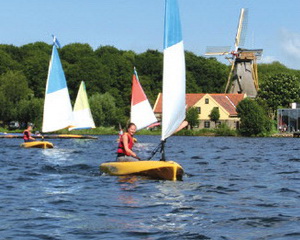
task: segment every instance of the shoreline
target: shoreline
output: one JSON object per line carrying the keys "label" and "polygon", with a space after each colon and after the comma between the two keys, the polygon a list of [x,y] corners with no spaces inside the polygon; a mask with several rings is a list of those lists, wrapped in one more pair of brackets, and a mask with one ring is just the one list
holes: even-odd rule
{"label": "shoreline", "polygon": [[[176,136],[191,136],[214,137],[223,136],[226,137],[241,137],[236,130],[227,129],[223,131],[219,129],[195,129],[193,130],[183,130],[173,135]],[[99,135],[118,135],[118,131],[113,127],[100,127],[93,129],[77,130],[69,131],[66,129],[44,135],[57,135],[61,134],[68,135],[88,135],[92,136]],[[16,130],[11,130],[0,128],[0,138],[5,138],[5,135],[22,134],[23,130],[20,129]],[[260,137],[264,137],[285,138],[293,138],[294,134],[292,133],[281,133],[277,132],[266,136],[257,136]],[[150,130],[144,129],[139,131],[134,135],[160,135],[162,131],[158,130]],[[33,133],[34,136],[34,130]]]}

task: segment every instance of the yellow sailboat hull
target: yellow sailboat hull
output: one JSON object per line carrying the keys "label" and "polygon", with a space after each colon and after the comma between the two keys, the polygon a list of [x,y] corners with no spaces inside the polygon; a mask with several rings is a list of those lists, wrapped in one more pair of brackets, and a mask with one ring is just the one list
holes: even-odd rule
{"label": "yellow sailboat hull", "polygon": [[110,175],[122,176],[123,175],[135,175],[146,176],[155,179],[170,180],[172,181],[181,180],[184,172],[182,167],[178,163],[171,161],[139,161],[135,162],[112,162],[104,163],[99,166],[101,171]]}
{"label": "yellow sailboat hull", "polygon": [[41,148],[45,149],[49,148],[53,148],[53,144],[51,142],[43,141],[35,141],[31,142],[25,142],[20,145],[21,147],[28,148]]}

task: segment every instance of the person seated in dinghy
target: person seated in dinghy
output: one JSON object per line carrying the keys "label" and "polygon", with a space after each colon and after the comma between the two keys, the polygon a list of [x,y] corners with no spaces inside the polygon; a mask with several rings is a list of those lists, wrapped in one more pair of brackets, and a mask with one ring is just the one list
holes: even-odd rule
{"label": "person seated in dinghy", "polygon": [[117,161],[122,162],[129,162],[136,161],[140,160],[140,159],[135,152],[132,151],[132,149],[134,145],[134,140],[133,136],[136,131],[136,126],[134,123],[130,123],[127,128],[126,132],[122,135],[120,137],[117,153]]}
{"label": "person seated in dinghy", "polygon": [[35,141],[35,138],[31,137],[32,126],[30,123],[25,131],[24,129],[23,136],[24,143],[25,142],[30,142]]}

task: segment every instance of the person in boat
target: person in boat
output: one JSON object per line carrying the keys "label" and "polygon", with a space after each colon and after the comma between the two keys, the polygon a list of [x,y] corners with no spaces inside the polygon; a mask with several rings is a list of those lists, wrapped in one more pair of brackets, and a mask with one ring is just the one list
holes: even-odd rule
{"label": "person in boat", "polygon": [[133,136],[136,131],[136,126],[134,123],[130,123],[127,128],[126,132],[122,135],[120,137],[117,153],[117,161],[122,162],[128,162],[137,161],[141,159],[137,156],[137,155],[132,149],[134,145],[134,138]]}
{"label": "person in boat", "polygon": [[32,125],[28,125],[27,129],[25,131],[24,129],[23,136],[24,142],[28,142],[35,141],[35,138],[31,137]]}

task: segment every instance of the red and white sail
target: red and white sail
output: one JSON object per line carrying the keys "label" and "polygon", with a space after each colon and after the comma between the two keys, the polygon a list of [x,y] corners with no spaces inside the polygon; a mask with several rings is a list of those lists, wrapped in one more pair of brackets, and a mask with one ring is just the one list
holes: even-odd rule
{"label": "red and white sail", "polygon": [[138,78],[138,76],[135,67],[132,82],[132,87],[131,108],[131,122],[135,124],[137,126],[137,130],[139,130],[149,126],[150,125],[158,121],[157,120],[156,118],[149,102],[146,95],[143,90]]}

